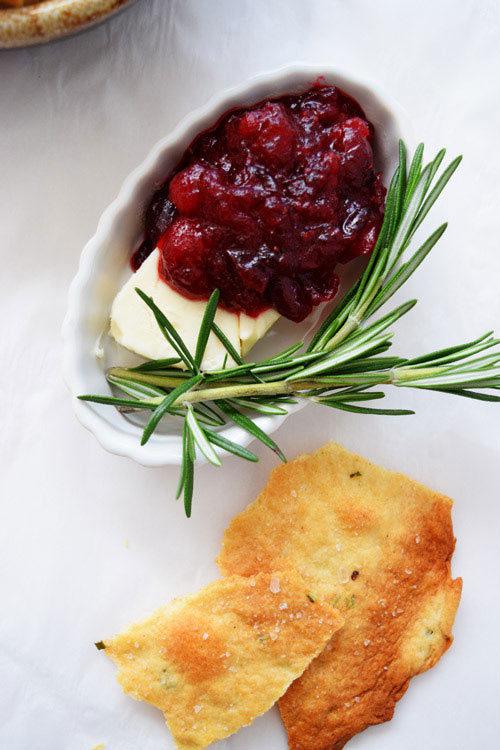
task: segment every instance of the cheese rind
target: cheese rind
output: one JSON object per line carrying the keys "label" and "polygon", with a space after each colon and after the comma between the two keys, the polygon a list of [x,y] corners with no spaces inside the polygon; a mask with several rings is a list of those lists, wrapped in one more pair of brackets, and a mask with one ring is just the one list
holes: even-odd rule
{"label": "cheese rind", "polygon": [[[150,296],[169,319],[182,338],[191,353],[195,352],[198,334],[206,307],[206,301],[191,300],[180,294],[161,279],[158,272],[159,250],[155,249],[117,294],[112,304],[110,334],[121,345],[148,359],[155,359],[177,356],[174,350],[162,334],[152,312],[135,291],[136,286]],[[275,310],[267,310],[255,318],[242,314],[227,311],[219,308],[214,319],[238,353],[245,355],[267,331],[280,316]],[[226,355],[226,349],[212,332],[209,338],[202,364],[205,370],[222,368]],[[235,364],[232,358],[228,356],[227,365]]]}

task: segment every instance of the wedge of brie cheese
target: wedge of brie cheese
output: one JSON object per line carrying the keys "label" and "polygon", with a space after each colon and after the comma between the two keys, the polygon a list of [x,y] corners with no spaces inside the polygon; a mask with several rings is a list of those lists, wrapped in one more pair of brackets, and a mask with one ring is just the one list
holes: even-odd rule
{"label": "wedge of brie cheese", "polygon": [[[112,305],[110,333],[119,344],[149,359],[175,357],[176,353],[162,334],[151,311],[135,291],[136,286],[151,297],[168,318],[181,336],[189,350],[194,354],[199,330],[206,306],[206,301],[190,300],[177,292],[160,278],[158,270],[159,250],[155,249],[117,294]],[[272,309],[265,311],[255,318],[239,313],[229,312],[219,308],[216,314],[215,321],[238,352],[243,356],[261,339],[279,317],[278,313]],[[203,369],[217,369],[223,366],[226,350],[213,333],[209,337],[202,365]],[[234,364],[232,358],[228,357],[228,364]]]}

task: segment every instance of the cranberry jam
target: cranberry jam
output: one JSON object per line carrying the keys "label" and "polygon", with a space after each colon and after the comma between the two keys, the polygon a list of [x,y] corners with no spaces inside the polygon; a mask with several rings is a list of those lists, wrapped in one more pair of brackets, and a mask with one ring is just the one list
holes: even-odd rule
{"label": "cranberry jam", "polygon": [[372,251],[383,219],[385,190],[379,173],[374,173],[372,148],[373,128],[358,103],[339,88],[319,83],[303,94],[285,96],[244,109],[230,111],[211,129],[198,136],[148,207],[145,222],[146,238],[133,256],[132,265],[136,270],[157,244],[161,251],[160,276],[175,289],[191,299],[207,299],[216,286],[220,290],[222,306],[231,311],[242,311],[254,317],[270,306],[292,321],[302,321],[318,303],[333,299],[340,285],[335,266]]}

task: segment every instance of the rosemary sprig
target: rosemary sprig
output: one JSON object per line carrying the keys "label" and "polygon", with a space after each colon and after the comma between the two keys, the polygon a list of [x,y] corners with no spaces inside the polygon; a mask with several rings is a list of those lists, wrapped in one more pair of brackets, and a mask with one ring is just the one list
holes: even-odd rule
{"label": "rosemary sprig", "polygon": [[[423,166],[423,144],[418,145],[407,173],[405,146],[400,142],[398,165],[387,194],[384,220],[373,253],[363,274],[328,316],[302,354],[303,343],[298,343],[264,361],[245,363],[215,321],[219,292],[215,290],[208,301],[193,356],[171,323],[150,297],[140,290],[136,291],[153,312],[160,329],[179,357],[150,361],[133,368],[111,368],[106,375],[109,383],[123,393],[124,397],[83,395],[78,398],[96,403],[113,405],[123,411],[148,410],[152,412],[144,430],[141,443],[147,442],[164,415],[183,420],[182,446],[183,457],[177,496],[183,493],[186,515],[191,515],[194,480],[194,466],[197,450],[216,466],[222,464],[215,447],[250,461],[257,461],[255,454],[222,436],[217,430],[229,421],[239,426],[270,448],[284,461],[285,457],[276,444],[254,421],[251,413],[286,414],[288,405],[300,398],[331,408],[363,414],[406,415],[414,412],[404,409],[382,409],[362,404],[385,397],[383,392],[375,388],[387,385],[437,391],[490,402],[500,402],[500,352],[486,353],[500,343],[490,332],[468,343],[456,345],[413,358],[383,355],[390,349],[392,334],[388,329],[415,306],[417,300],[412,300],[377,318],[375,314],[412,275],[446,230],[446,224],[440,225],[404,263],[401,256],[408,250],[413,237],[459,164],[461,157],[457,157],[437,176],[445,154],[443,148],[428,165]],[[203,357],[211,333],[219,339],[227,353],[222,370],[202,370]],[[228,366],[229,357],[234,365]]]}

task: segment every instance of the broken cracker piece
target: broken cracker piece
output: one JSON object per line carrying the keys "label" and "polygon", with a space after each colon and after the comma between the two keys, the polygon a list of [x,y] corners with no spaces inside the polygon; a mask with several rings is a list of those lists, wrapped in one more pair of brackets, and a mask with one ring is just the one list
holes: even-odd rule
{"label": "broken cracker piece", "polygon": [[130,626],[118,635],[102,642],[106,652],[119,668],[118,679],[124,691],[137,699],[144,700],[160,708],[180,750],[196,750],[232,734],[271,707],[323,648],[328,639],[340,628],[344,620],[335,609],[322,602],[310,602],[305,584],[297,574],[259,574],[250,578],[234,575],[214,582],[194,594],[182,597],[159,609],[149,617]]}
{"label": "broken cracker piece", "polygon": [[333,443],[276,469],[258,499],[232,521],[225,535],[218,563],[222,573],[248,575],[261,571],[286,569],[299,571],[311,590],[345,614],[345,625],[280,701],[280,710],[287,729],[291,750],[340,750],[352,736],[369,726],[389,720],[411,677],[432,667],[452,642],[451,630],[461,594],[461,579],[451,580],[450,563],[454,547],[450,499],[406,477],[374,465]]}

